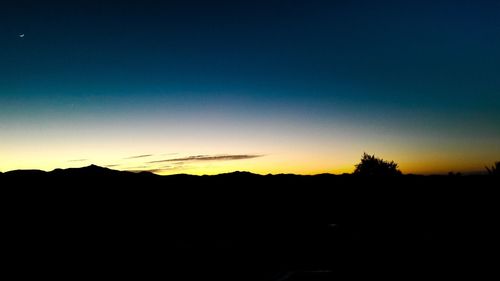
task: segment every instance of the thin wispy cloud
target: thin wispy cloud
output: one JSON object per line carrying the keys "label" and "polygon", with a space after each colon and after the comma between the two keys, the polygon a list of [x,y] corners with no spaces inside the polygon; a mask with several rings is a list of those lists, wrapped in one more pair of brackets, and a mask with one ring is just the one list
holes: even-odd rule
{"label": "thin wispy cloud", "polygon": [[104,165],[104,167],[108,167],[107,168],[120,166],[120,164],[111,164],[109,165]]}
{"label": "thin wispy cloud", "polygon": [[164,167],[156,169],[129,169],[125,171],[127,171],[136,173],[145,172],[155,173],[156,174],[164,172],[170,172],[176,170],[185,169],[185,167],[180,167]]}
{"label": "thin wispy cloud", "polygon": [[157,163],[170,162],[193,161],[221,161],[240,160],[256,158],[264,156],[265,155],[249,154],[237,154],[233,155],[201,155],[191,156],[180,158],[176,158],[146,162],[149,163]]}
{"label": "thin wispy cloud", "polygon": [[128,169],[124,170],[124,171],[136,173],[146,172],[157,173],[161,171],[161,169]]}
{"label": "thin wispy cloud", "polygon": [[133,167],[127,167],[126,170],[131,170],[142,169],[146,169],[151,167],[149,166],[137,166]]}
{"label": "thin wispy cloud", "polygon": [[144,158],[154,156],[151,154],[146,154],[142,155],[137,155],[124,158],[125,159],[133,159]]}
{"label": "thin wispy cloud", "polygon": [[134,171],[137,172],[147,172],[156,174],[160,173],[164,171],[164,169],[149,169],[151,170],[146,170]]}
{"label": "thin wispy cloud", "polygon": [[81,162],[89,160],[87,159],[73,159],[71,160],[66,161],[68,162]]}

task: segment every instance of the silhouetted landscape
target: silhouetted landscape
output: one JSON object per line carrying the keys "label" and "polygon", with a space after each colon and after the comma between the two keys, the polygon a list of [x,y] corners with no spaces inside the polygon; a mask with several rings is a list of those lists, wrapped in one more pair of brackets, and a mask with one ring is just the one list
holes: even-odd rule
{"label": "silhouetted landscape", "polygon": [[[374,276],[397,278],[401,273],[419,277],[470,274],[475,268],[477,255],[490,246],[495,233],[489,223],[484,223],[493,211],[488,198],[497,185],[498,178],[490,176],[360,176],[355,174],[303,176],[295,175],[260,175],[244,172],[207,176],[178,175],[160,176],[147,172],[137,173],[118,171],[93,165],[82,168],[59,169],[49,172],[32,170],[5,172],[0,177],[8,212],[6,236],[13,259],[25,259],[24,252],[31,252],[29,259],[42,259],[39,270],[58,273],[61,267],[75,271],[83,270],[85,277],[101,270],[139,277],[163,275],[176,280],[192,280],[202,278],[253,280],[328,280],[336,276],[345,276],[350,279]],[[45,259],[52,260],[54,264],[47,266]]]}
{"label": "silhouetted landscape", "polygon": [[500,2],[496,0],[107,0],[6,0],[0,4],[0,183],[2,276],[6,279],[39,280],[106,280],[233,281],[408,280],[486,280],[496,276],[497,265],[500,168]]}

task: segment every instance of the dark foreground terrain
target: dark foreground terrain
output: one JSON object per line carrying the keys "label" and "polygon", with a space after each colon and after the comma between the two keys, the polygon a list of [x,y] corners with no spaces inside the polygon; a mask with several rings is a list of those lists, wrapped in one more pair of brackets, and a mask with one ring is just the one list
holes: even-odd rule
{"label": "dark foreground terrain", "polygon": [[49,173],[38,171],[17,171],[0,174],[3,212],[2,249],[6,268],[10,268],[20,278],[31,276],[55,278],[122,278],[184,280],[317,280],[373,278],[396,279],[421,278],[478,278],[489,273],[495,260],[489,257],[496,254],[498,239],[496,226],[498,178],[483,176],[438,176],[434,177],[408,176],[384,178],[324,175],[312,176],[279,175],[265,176],[243,173],[199,177],[184,175],[162,177],[147,173],[135,174],[92,166],[79,169],[57,170]]}

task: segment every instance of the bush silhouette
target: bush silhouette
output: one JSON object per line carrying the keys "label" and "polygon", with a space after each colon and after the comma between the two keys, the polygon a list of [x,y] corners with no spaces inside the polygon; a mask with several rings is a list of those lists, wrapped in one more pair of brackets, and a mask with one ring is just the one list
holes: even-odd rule
{"label": "bush silhouette", "polygon": [[488,174],[498,176],[500,176],[500,161],[496,161],[494,165],[490,167],[486,167],[486,168],[488,172]]}
{"label": "bush silhouette", "polygon": [[369,176],[393,176],[402,174],[398,168],[398,164],[393,161],[386,161],[380,158],[378,158],[374,155],[370,155],[366,153],[364,153],[359,164],[355,165],[355,169],[354,174],[356,175]]}

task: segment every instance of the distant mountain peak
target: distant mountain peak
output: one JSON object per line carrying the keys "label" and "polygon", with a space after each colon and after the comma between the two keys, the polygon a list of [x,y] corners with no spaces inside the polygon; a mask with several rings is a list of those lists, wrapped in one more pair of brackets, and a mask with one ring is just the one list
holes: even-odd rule
{"label": "distant mountain peak", "polygon": [[259,174],[251,173],[253,172],[243,171],[236,171],[232,172],[219,174],[219,176],[260,176]]}
{"label": "distant mountain peak", "polygon": [[49,173],[52,173],[50,174],[66,175],[70,175],[91,176],[98,176],[115,175],[122,174],[122,172],[117,170],[114,170],[96,165],[92,164],[84,167],[74,168],[60,169],[56,169]]}
{"label": "distant mountain peak", "polygon": [[108,171],[113,170],[105,167],[103,167],[93,164],[90,165],[85,167],[79,168],[82,169],[99,170],[104,170]]}

